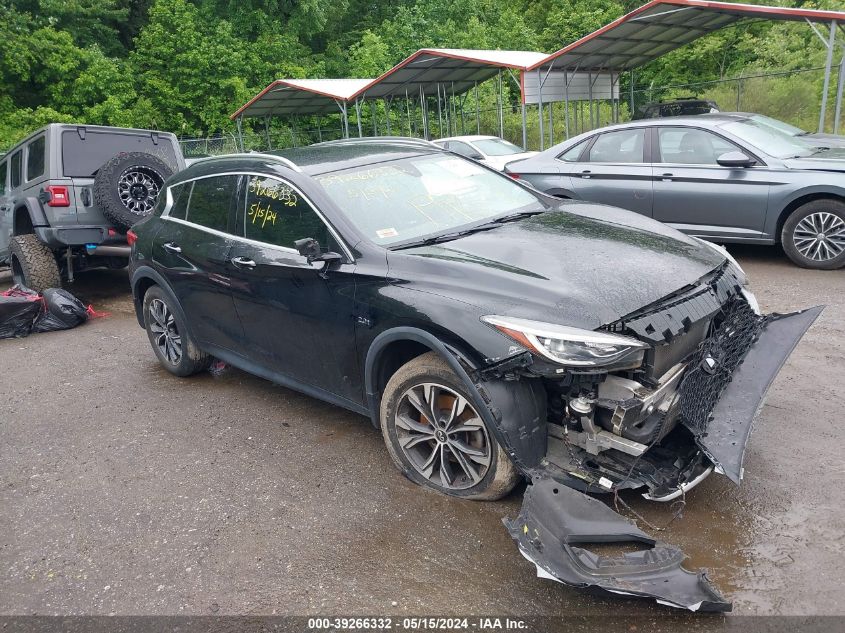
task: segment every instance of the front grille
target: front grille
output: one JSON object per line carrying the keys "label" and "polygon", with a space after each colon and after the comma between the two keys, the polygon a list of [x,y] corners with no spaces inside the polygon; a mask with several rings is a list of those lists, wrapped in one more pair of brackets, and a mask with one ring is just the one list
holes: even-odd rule
{"label": "front grille", "polygon": [[703,341],[695,354],[690,358],[687,371],[679,387],[680,397],[680,419],[696,434],[705,432],[712,411],[736,369],[765,326],[766,319],[754,313],[746,301],[740,297],[734,297],[723,309],[714,322],[715,328],[710,336]]}

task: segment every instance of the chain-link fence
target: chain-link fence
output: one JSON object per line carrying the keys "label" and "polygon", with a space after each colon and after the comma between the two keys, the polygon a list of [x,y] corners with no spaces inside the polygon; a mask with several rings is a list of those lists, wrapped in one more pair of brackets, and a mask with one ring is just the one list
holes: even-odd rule
{"label": "chain-link fence", "polygon": [[[648,103],[682,97],[693,97],[712,100],[724,111],[754,112],[782,120],[807,130],[816,131],[818,127],[822,94],[824,71],[823,67],[759,73],[742,73],[736,77],[702,82],[664,86],[637,86],[634,91],[634,103],[637,110]],[[833,126],[836,80],[829,86],[828,105],[825,128],[831,130]]]}

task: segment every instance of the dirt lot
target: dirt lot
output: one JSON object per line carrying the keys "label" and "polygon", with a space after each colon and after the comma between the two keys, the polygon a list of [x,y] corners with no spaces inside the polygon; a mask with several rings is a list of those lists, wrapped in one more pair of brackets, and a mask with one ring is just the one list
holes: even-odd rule
{"label": "dirt lot", "polygon": [[[0,342],[0,614],[228,614],[509,615],[638,614],[661,620],[670,610],[645,601],[596,597],[535,577],[534,568],[520,556],[500,521],[517,514],[522,490],[495,504],[460,501],[424,491],[400,476],[389,461],[380,436],[366,419],[237,371],[178,380],[161,369],[133,315],[125,272],[101,271],[83,275],[71,290],[111,315],[73,330]],[[686,512],[659,537],[686,549],[691,565],[708,567],[712,579],[734,602],[734,614],[845,614],[845,422],[845,271],[815,272],[795,268],[773,249],[734,248],[765,311],[788,311],[821,303],[828,306],[781,372],[757,421],[746,460],[746,476],[741,488],[715,475],[688,495]],[[625,498],[651,521],[663,525],[671,516],[669,508],[628,494]]]}

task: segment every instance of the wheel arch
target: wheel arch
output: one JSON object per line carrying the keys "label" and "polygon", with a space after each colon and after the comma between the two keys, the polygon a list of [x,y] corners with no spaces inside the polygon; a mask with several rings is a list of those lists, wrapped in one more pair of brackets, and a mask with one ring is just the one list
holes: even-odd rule
{"label": "wheel arch", "polygon": [[403,365],[418,356],[433,351],[443,358],[471,392],[478,392],[468,374],[477,368],[467,357],[455,348],[445,343],[432,333],[419,328],[402,326],[381,332],[372,342],[368,350],[365,362],[364,378],[367,401],[372,423],[378,428],[379,422],[379,409],[383,391],[392,375]]}
{"label": "wheel arch", "polygon": [[35,233],[34,228],[38,226],[48,226],[49,224],[46,217],[37,200],[30,198],[26,198],[16,206],[13,217],[13,235],[22,235]]}
{"label": "wheel arch", "polygon": [[[477,373],[479,368],[457,348],[444,342],[430,332],[416,327],[399,326],[383,332],[374,339],[367,353],[364,371],[364,380],[368,407],[373,425],[379,428],[380,408],[384,388],[393,372],[415,356],[433,351],[444,359],[465,387],[474,407],[499,443],[522,473],[528,475],[546,453],[547,446],[544,391],[537,380],[523,379],[515,381],[495,380],[483,380]],[[387,370],[402,359],[404,354],[408,359],[396,366],[392,372]]]}
{"label": "wheel arch", "polygon": [[133,271],[130,281],[133,296],[133,300],[137,321],[142,328],[145,328],[143,313],[143,301],[146,293],[152,286],[159,286],[166,293],[173,303],[173,309],[178,312],[182,322],[186,324],[186,327],[190,327],[179,302],[166,280],[162,275],[149,266],[141,266]]}
{"label": "wheel arch", "polygon": [[845,193],[840,194],[828,191],[814,191],[800,195],[788,203],[780,213],[778,219],[774,237],[777,244],[781,243],[781,234],[785,223],[791,213],[805,204],[819,200],[828,199],[840,202],[845,204]]}

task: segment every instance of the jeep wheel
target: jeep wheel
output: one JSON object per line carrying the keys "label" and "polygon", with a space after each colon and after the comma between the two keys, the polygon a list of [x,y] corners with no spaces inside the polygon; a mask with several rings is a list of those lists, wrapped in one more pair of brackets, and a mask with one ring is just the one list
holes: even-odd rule
{"label": "jeep wheel", "polygon": [[391,377],[385,389],[380,412],[381,429],[390,455],[396,465],[411,481],[449,495],[479,500],[495,500],[509,493],[520,479],[519,473],[473,406],[462,383],[443,359],[433,352],[415,358],[403,366]]}
{"label": "jeep wheel", "polygon": [[93,188],[95,203],[107,218],[120,228],[126,229],[152,213],[154,207],[164,182],[174,171],[158,157],[142,152],[122,152],[111,158],[99,169],[95,178]]}
{"label": "jeep wheel", "polygon": [[19,284],[37,292],[42,292],[48,288],[61,288],[61,278],[58,266],[53,252],[33,234],[27,234],[12,237],[10,243],[10,262],[14,283]]}
{"label": "jeep wheel", "polygon": [[845,203],[835,200],[821,199],[806,203],[791,213],[784,224],[781,237],[784,251],[793,262],[801,267],[825,270],[832,270],[845,266]]}
{"label": "jeep wheel", "polygon": [[143,305],[143,313],[145,328],[152,347],[161,365],[173,374],[182,377],[189,376],[208,368],[211,357],[199,349],[172,304],[172,300],[159,286],[153,286],[144,294]]}

